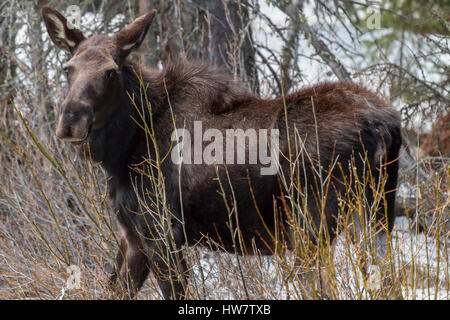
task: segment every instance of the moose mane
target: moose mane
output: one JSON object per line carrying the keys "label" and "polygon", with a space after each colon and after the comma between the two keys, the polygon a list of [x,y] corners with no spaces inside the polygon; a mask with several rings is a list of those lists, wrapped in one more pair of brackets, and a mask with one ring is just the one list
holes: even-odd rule
{"label": "moose mane", "polygon": [[[258,98],[246,89],[245,85],[220,69],[207,63],[197,61],[191,62],[182,58],[173,62],[169,62],[162,70],[156,70],[130,60],[126,61],[123,67],[123,77],[125,90],[130,94],[130,97],[139,97],[142,93],[142,85],[146,86],[148,97],[154,113],[162,112],[173,99],[183,99],[187,97],[192,97],[197,101],[197,105],[202,107],[202,112],[208,112],[218,115],[232,111],[245,103]],[[184,106],[188,108],[191,106]]]}

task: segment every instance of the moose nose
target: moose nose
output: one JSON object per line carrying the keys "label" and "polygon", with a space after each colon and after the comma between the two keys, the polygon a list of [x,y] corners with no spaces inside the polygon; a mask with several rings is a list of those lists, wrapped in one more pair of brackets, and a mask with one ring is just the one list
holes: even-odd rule
{"label": "moose nose", "polygon": [[82,101],[70,101],[63,105],[61,114],[60,114],[56,131],[56,136],[60,139],[69,140],[72,142],[79,142],[85,140],[89,134],[92,125],[93,117],[93,111],[89,104]]}
{"label": "moose nose", "polygon": [[64,125],[62,117],[64,116],[61,116],[58,123],[56,131],[56,134],[57,138],[62,139],[67,139],[71,138],[71,133],[70,126],[68,126]]}

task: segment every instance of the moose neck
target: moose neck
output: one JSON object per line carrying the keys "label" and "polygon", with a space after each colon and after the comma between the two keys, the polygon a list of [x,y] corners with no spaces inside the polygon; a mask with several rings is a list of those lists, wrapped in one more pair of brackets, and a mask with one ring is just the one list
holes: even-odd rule
{"label": "moose neck", "polygon": [[141,111],[144,109],[156,116],[166,109],[167,99],[169,92],[172,88],[171,83],[167,83],[165,77],[165,71],[155,70],[151,69],[139,64],[130,61],[126,61],[122,69],[125,93],[125,99],[124,104],[136,110],[136,105]]}
{"label": "moose neck", "polygon": [[[122,69],[122,74],[124,89],[122,100],[106,126],[101,129],[92,132],[89,142],[90,151],[94,160],[101,163],[111,177],[119,180],[128,179],[131,165],[142,162],[143,157],[147,157],[148,150],[145,137],[145,132],[141,127],[145,123],[150,127],[150,111],[153,116],[153,122],[155,122],[160,114],[166,109],[164,105],[166,100],[162,92],[167,92],[167,87],[164,82],[160,71],[154,71],[144,68],[140,69],[137,64],[127,61]],[[145,96],[143,87],[147,91]],[[136,122],[140,123],[140,127]],[[83,152],[87,152],[83,148]]]}

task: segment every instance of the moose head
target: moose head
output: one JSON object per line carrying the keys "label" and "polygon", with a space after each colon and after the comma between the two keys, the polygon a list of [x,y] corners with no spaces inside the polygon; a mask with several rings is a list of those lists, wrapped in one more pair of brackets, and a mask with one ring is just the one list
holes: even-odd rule
{"label": "moose head", "polygon": [[91,132],[100,129],[105,125],[112,114],[121,104],[124,96],[123,83],[120,75],[122,66],[130,52],[138,48],[144,39],[147,32],[156,13],[154,9],[143,15],[111,37],[104,35],[96,35],[86,38],[80,30],[76,28],[60,13],[56,10],[47,6],[42,9],[43,18],[49,35],[56,46],[70,54],[70,60],[63,66],[68,80],[69,90],[66,98],[62,103],[56,133],[58,138],[69,141],[74,144],[80,144],[88,139]]}

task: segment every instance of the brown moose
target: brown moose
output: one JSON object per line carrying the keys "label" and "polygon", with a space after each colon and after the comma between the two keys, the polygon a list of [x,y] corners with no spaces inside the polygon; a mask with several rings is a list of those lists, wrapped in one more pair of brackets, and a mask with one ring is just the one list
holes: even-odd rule
{"label": "brown moose", "polygon": [[[270,235],[286,216],[282,213],[274,214],[275,209],[290,210],[280,203],[283,199],[282,176],[288,177],[293,159],[289,158],[289,138],[294,148],[295,132],[303,141],[303,151],[309,155],[296,163],[297,180],[305,193],[310,193],[306,205],[313,225],[320,226],[325,216],[325,227],[330,236],[326,239],[332,243],[336,236],[340,197],[346,193],[341,172],[351,175],[353,166],[362,177],[364,168],[369,168],[377,180],[382,168],[386,173],[386,199],[375,212],[381,253],[385,250],[386,235],[393,227],[399,151],[401,140],[399,114],[379,97],[358,85],[344,82],[326,83],[298,91],[278,99],[262,99],[249,92],[230,76],[207,64],[189,62],[184,59],[169,63],[161,70],[140,65],[127,59],[127,55],[141,44],[156,13],[155,9],[140,17],[113,36],[97,35],[87,38],[54,9],[45,6],[42,11],[47,30],[55,45],[69,54],[71,59],[64,65],[69,87],[68,95],[62,103],[56,133],[57,137],[74,144],[84,155],[88,148],[93,159],[101,164],[109,176],[108,186],[111,204],[116,213],[122,235],[115,270],[111,277],[112,287],[120,279],[133,297],[152,270],[165,298],[184,298],[186,291],[184,276],[186,268],[183,257],[176,252],[185,244],[195,244],[204,238],[218,243],[220,248],[233,253],[250,254],[256,249],[263,254],[273,254],[274,241]],[[164,176],[165,202],[161,202],[153,190],[152,178],[142,179],[142,172],[135,167],[168,153],[173,145],[171,139],[176,118],[176,127],[193,130],[195,121],[201,121],[204,128],[214,128],[220,132],[230,129],[279,129],[279,152],[278,175],[261,175],[261,163],[243,163],[222,165],[201,163],[184,163],[180,166],[165,158],[160,169]],[[314,195],[317,169],[329,177],[330,183],[325,205]],[[163,228],[157,210],[170,210],[173,216],[167,230]],[[152,122],[156,143],[148,143],[148,134],[142,127]],[[229,223],[230,210],[239,233],[231,233]],[[173,243],[167,243],[159,234],[172,234]],[[240,236],[244,249],[234,246],[236,234]],[[234,197],[231,210],[225,205],[232,193]],[[367,199],[374,199],[373,190],[366,188]],[[144,89],[150,103],[150,109],[143,97]],[[335,160],[342,165],[330,166]],[[143,210],[142,202],[150,204]]]}

